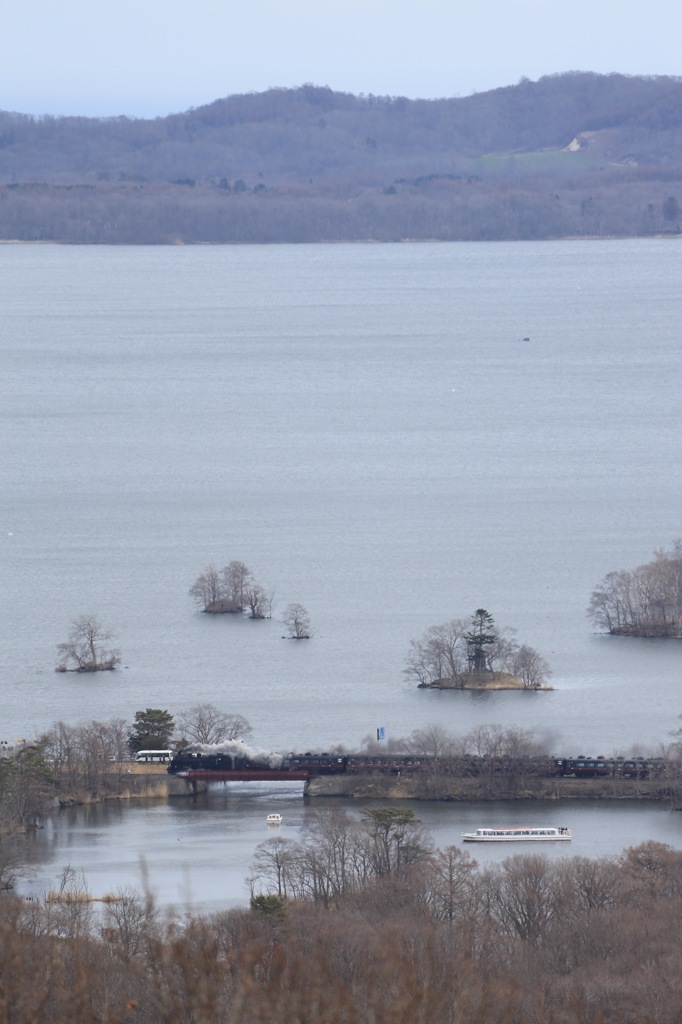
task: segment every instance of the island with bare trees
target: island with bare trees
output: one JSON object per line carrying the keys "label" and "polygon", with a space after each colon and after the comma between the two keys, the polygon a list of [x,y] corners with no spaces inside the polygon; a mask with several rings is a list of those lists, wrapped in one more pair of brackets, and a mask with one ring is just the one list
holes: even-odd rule
{"label": "island with bare trees", "polygon": [[240,560],[232,560],[220,570],[212,563],[201,572],[189,590],[189,594],[202,611],[208,614],[235,614],[247,611],[251,619],[262,619],[271,617],[274,600],[274,592],[266,590],[264,586],[257,582],[252,570]]}
{"label": "island with bare trees", "polygon": [[106,629],[95,614],[83,614],[71,621],[71,627],[67,640],[57,645],[59,658],[55,671],[62,672],[72,671],[82,673],[114,670],[120,662],[120,652],[107,646],[113,640],[113,634]]}
{"label": "island with bare trees", "polygon": [[682,539],[677,539],[669,551],[661,550],[655,552],[653,560],[632,570],[619,570],[608,573],[592,593],[587,613],[594,624],[612,635],[648,638],[661,637],[682,638]]}
{"label": "island with bare trees", "polygon": [[545,658],[527,644],[519,644],[513,637],[510,629],[498,629],[492,616],[486,609],[478,608],[469,619],[452,619],[441,625],[429,627],[420,639],[412,640],[404,673],[411,679],[416,679],[420,688],[443,689],[511,689],[530,690],[549,689],[547,682],[552,672]]}

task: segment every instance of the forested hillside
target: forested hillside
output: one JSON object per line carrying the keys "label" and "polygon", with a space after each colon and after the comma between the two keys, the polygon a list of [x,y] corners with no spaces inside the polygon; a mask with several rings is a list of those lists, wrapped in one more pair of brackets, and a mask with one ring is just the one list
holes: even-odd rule
{"label": "forested hillside", "polygon": [[433,239],[502,239],[678,233],[682,195],[682,78],[568,73],[457,99],[411,100],[400,97],[355,96],[312,85],[229,97],[187,112],[153,120],[34,117],[0,111],[0,238],[97,243],[248,242]]}

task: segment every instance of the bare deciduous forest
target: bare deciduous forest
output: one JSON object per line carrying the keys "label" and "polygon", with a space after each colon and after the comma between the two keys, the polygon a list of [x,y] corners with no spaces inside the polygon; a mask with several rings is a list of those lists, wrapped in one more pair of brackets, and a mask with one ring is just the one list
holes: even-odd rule
{"label": "bare deciduous forest", "polygon": [[[365,883],[320,899],[312,888],[307,897],[288,899],[263,894],[252,899],[252,909],[165,922],[150,900],[131,892],[116,893],[97,911],[73,872],[66,871],[59,889],[43,902],[6,898],[0,901],[0,1021],[16,1024],[163,1022],[195,1024],[287,1022],[400,1024],[675,1024],[682,1013],[682,983],[679,966],[682,877],[682,855],[660,844],[646,843],[612,859],[597,861],[577,857],[555,861],[533,854],[515,856],[483,869],[456,847],[415,857],[410,864],[386,865],[381,873],[369,872]],[[333,848],[343,860],[344,822],[326,818],[311,855]]]}
{"label": "bare deciduous forest", "polygon": [[0,111],[0,239],[84,243],[180,243],[542,239],[572,236],[643,236],[679,232],[682,167],[682,78],[575,73],[550,76],[462,98],[413,100],[402,97],[352,95],[313,85],[229,97],[193,110],[156,119],[31,116]]}

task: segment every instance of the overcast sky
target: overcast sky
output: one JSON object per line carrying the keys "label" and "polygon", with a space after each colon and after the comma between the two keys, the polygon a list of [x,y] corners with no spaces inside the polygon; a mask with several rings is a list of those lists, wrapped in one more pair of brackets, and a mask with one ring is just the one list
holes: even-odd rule
{"label": "overcast sky", "polygon": [[682,73],[682,3],[678,0],[347,0],[0,0],[0,109],[36,114],[160,116],[198,106],[231,94],[313,83],[348,92],[430,98],[460,96],[568,70],[677,75]]}

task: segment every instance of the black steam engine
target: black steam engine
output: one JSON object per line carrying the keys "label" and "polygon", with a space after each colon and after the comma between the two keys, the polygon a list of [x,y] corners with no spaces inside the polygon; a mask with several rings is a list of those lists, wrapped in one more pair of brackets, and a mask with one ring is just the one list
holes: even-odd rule
{"label": "black steam engine", "polygon": [[192,747],[182,749],[173,757],[167,770],[171,774],[185,774],[189,772],[240,772],[277,773],[306,772],[310,775],[346,773],[348,757],[328,754],[292,754],[284,756],[275,753],[255,760],[239,754],[212,751],[208,752]]}
{"label": "black steam engine", "polygon": [[576,757],[527,756],[509,757],[485,757],[473,756],[445,757],[413,756],[312,753],[262,755],[257,760],[238,754],[202,750],[195,747],[181,749],[174,757],[168,768],[170,774],[250,772],[275,776],[279,773],[304,773],[308,776],[346,774],[395,774],[434,771],[455,777],[475,777],[492,774],[514,774],[550,778],[594,779],[603,778],[643,779],[667,776],[675,767],[661,758],[592,757],[580,755]]}

